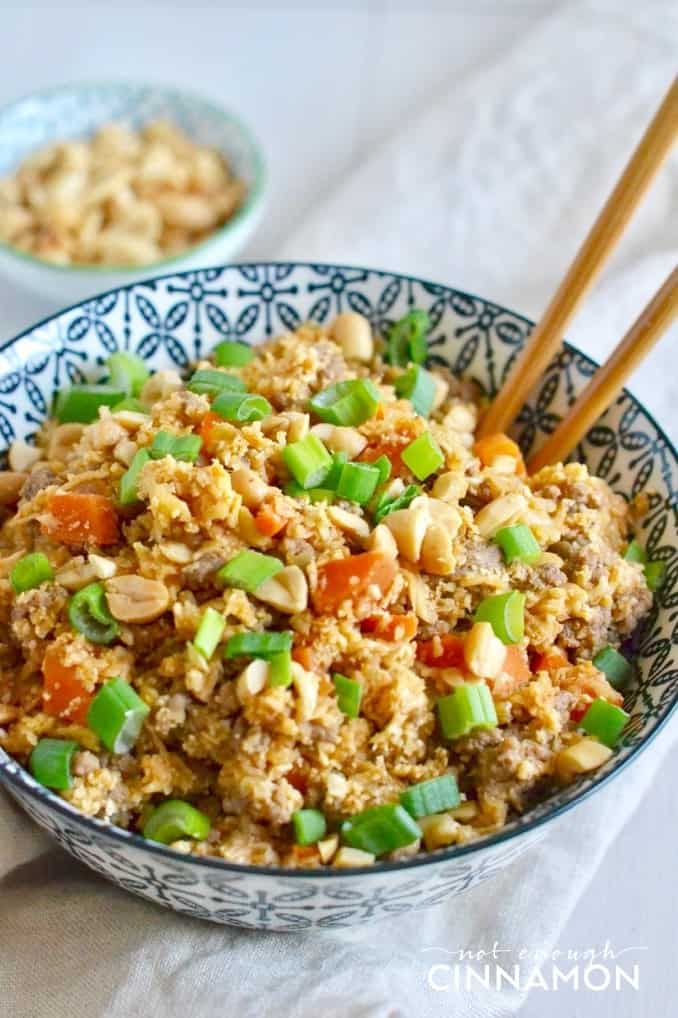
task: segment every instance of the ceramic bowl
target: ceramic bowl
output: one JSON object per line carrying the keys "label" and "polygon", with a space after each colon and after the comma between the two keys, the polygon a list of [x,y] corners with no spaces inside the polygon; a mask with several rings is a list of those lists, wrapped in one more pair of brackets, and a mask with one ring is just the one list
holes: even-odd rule
{"label": "ceramic bowl", "polygon": [[[69,853],[125,889],[183,913],[237,926],[283,930],[345,926],[430,906],[458,894],[495,874],[542,836],[553,819],[602,787],[638,755],[669,717],[678,702],[678,645],[674,627],[678,601],[678,555],[676,551],[678,468],[676,453],[655,421],[631,395],[625,392],[590,432],[579,453],[589,466],[626,497],[649,491],[649,508],[639,535],[653,557],[667,562],[667,578],[638,642],[638,677],[625,702],[632,716],[620,746],[604,767],[533,808],[499,833],[476,842],[397,863],[380,863],[364,870],[319,872],[235,865],[183,855],[101,822],[87,819],[45,788],[0,750],[0,781],[39,824],[48,830]],[[495,393],[532,326],[524,317],[489,301],[445,286],[383,271],[343,266],[277,263],[229,266],[171,275],[111,291],[52,317],[0,348],[0,433],[5,444],[16,436],[30,436],[45,415],[55,389],[86,376],[96,378],[103,360],[118,347],[140,353],[153,368],[184,367],[225,337],[256,343],[311,317],[322,323],[346,308],[360,311],[381,331],[413,305],[427,310],[433,323],[431,359],[476,382],[488,393]],[[549,431],[590,377],[596,365],[576,349],[567,347],[548,369],[516,428],[526,451]]]}
{"label": "ceramic bowl", "polygon": [[59,141],[87,137],[106,122],[121,121],[136,129],[151,120],[166,119],[175,123],[197,142],[213,146],[227,158],[237,176],[244,180],[248,188],[245,202],[225,224],[202,242],[184,253],[143,266],[118,267],[54,265],[0,242],[0,273],[18,285],[55,301],[59,307],[99,292],[164,272],[184,270],[199,265],[222,263],[232,258],[250,238],[263,213],[265,193],[265,172],[264,161],[259,145],[247,127],[229,112],[204,99],[186,92],[154,85],[115,83],[93,83],[61,87],[27,96],[0,110],[0,177],[9,175],[31,152]]}

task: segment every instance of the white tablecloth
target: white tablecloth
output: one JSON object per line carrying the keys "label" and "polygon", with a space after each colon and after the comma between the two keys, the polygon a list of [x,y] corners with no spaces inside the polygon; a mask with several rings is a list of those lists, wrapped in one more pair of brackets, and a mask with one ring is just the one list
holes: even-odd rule
{"label": "white tablecloth", "polygon": [[[659,761],[674,740],[676,725],[663,733],[620,782],[556,822],[547,839],[500,877],[451,903],[415,917],[398,917],[377,927],[300,936],[248,933],[183,919],[119,892],[67,858],[7,800],[1,799],[0,886],[3,920],[0,956],[0,1010],[13,1018],[88,1015],[210,1018],[214,1015],[382,1018],[509,1014],[520,1007],[522,993],[436,993],[426,986],[427,969],[440,957],[424,948],[506,948],[549,949],[637,802],[650,788]],[[611,2],[564,4],[497,62],[454,81],[419,118],[405,125],[383,149],[371,154],[273,256],[380,265],[454,283],[537,316],[672,77],[678,24],[671,3],[648,0],[638,7]],[[571,330],[571,338],[600,358],[676,262],[678,239],[668,209],[678,183],[675,159],[657,182],[608,271]],[[633,382],[658,413],[656,377],[675,377],[670,352],[676,337],[661,345]],[[678,397],[675,381],[663,387],[667,422]]]}

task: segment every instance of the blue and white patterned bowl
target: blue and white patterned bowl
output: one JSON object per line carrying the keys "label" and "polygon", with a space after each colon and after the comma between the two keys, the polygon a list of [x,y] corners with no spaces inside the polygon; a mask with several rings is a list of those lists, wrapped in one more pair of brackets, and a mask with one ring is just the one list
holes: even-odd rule
{"label": "blue and white patterned bowl", "polygon": [[[580,449],[582,458],[616,490],[630,497],[645,489],[651,494],[640,537],[653,557],[667,562],[667,578],[638,644],[639,677],[625,704],[633,716],[620,747],[606,766],[535,807],[492,837],[411,860],[352,871],[299,871],[241,866],[184,856],[98,821],[88,820],[36,782],[0,749],[0,781],[32,816],[74,856],[124,888],[186,914],[233,925],[280,930],[345,926],[433,905],[467,889],[497,872],[546,832],[546,823],[602,786],[644,749],[678,704],[678,644],[675,632],[678,603],[678,554],[676,550],[678,467],[677,454],[657,424],[629,393],[624,393],[591,431]],[[103,361],[118,348],[140,353],[153,368],[184,367],[225,338],[258,342],[309,318],[322,322],[348,308],[364,313],[379,331],[414,305],[427,310],[433,323],[432,359],[479,383],[486,392],[495,393],[532,326],[525,318],[486,300],[438,284],[382,271],[342,266],[276,263],[239,265],[175,274],[109,292],[52,317],[0,348],[0,447],[18,436],[30,436],[47,412],[54,391],[68,382],[99,378]],[[569,346],[546,372],[536,393],[520,416],[519,433],[526,450],[550,431],[595,370],[594,362]]]}
{"label": "blue and white patterned bowl", "polygon": [[63,86],[27,96],[0,110],[0,177],[10,174],[24,158],[36,150],[59,141],[88,137],[105,122],[121,121],[136,129],[154,119],[167,119],[178,125],[195,141],[215,147],[227,158],[234,172],[248,187],[247,195],[242,205],[225,224],[202,242],[184,253],[144,266],[119,267],[54,265],[0,242],[0,272],[19,285],[56,301],[59,307],[98,292],[169,271],[179,271],[201,265],[226,262],[242,249],[261,219],[265,196],[265,169],[263,155],[253,135],[236,117],[203,98],[187,92],[161,86],[110,82]]}

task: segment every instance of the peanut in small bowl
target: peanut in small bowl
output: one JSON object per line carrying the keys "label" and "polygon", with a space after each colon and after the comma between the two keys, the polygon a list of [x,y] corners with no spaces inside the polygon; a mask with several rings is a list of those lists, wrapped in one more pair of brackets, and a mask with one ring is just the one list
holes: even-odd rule
{"label": "peanut in small bowl", "polygon": [[24,288],[65,304],[102,289],[123,285],[156,274],[160,269],[181,270],[230,259],[249,240],[263,212],[265,185],[264,160],[256,140],[237,118],[202,98],[172,89],[138,84],[102,83],[59,87],[20,99],[0,112],[0,272]]}

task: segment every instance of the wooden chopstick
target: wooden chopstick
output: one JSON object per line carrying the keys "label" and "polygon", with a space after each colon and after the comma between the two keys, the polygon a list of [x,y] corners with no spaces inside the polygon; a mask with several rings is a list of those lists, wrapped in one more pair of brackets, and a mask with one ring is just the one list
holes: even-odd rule
{"label": "wooden chopstick", "polygon": [[597,419],[612,403],[627,378],[678,315],[678,267],[676,267],[633,324],[607,361],[596,373],[557,428],[527,464],[528,470],[531,474],[549,464],[565,460]]}
{"label": "wooden chopstick", "polygon": [[678,135],[678,78],[676,78],[649,126],[541,319],[511,370],[501,390],[480,423],[479,436],[506,431],[547,366],[560,347],[566,326],[614,248],[625,226],[671,149]]}

